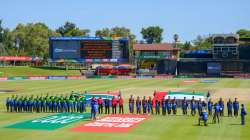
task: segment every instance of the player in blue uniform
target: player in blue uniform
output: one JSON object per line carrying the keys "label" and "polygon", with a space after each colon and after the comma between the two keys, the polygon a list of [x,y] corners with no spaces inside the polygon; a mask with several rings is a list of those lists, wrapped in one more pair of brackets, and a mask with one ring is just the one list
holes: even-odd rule
{"label": "player in blue uniform", "polygon": [[199,115],[201,115],[202,111],[202,103],[201,98],[200,98],[197,104],[198,112]]}
{"label": "player in blue uniform", "polygon": [[227,103],[228,117],[232,117],[233,104],[230,98]]}
{"label": "player in blue uniform", "polygon": [[174,99],[172,101],[172,106],[173,114],[176,115],[177,113],[177,102],[175,96]]}
{"label": "player in blue uniform", "polygon": [[91,102],[91,118],[94,120],[96,120],[96,115],[98,111],[98,105],[97,101],[95,97],[92,97]]}
{"label": "player in blue uniform", "polygon": [[147,100],[145,95],[142,100],[143,114],[146,114],[147,112]]}
{"label": "player in blue uniform", "polygon": [[151,96],[149,96],[147,102],[147,106],[148,114],[153,114],[153,102],[151,98]]}
{"label": "player in blue uniform", "polygon": [[141,103],[142,105],[139,95],[136,100],[136,113],[139,114],[141,113]]}
{"label": "player in blue uniform", "polygon": [[224,102],[221,97],[219,101],[220,111],[220,116],[224,116]]}
{"label": "player in blue uniform", "polygon": [[6,102],[6,106],[7,112],[10,112],[10,101],[9,97],[7,97]]}
{"label": "player in blue uniform", "polygon": [[214,123],[216,123],[216,119],[219,124],[220,120],[219,118],[220,114],[220,105],[217,103],[215,103],[214,108],[213,122]]}
{"label": "player in blue uniform", "polygon": [[182,107],[183,115],[187,115],[187,112],[188,104],[186,100],[186,97],[184,97],[184,99],[182,101]]}
{"label": "player in blue uniform", "polygon": [[160,113],[160,101],[157,96],[155,102],[155,107],[156,115],[159,115]]}
{"label": "player in blue uniform", "polygon": [[205,108],[204,107],[200,115],[199,120],[199,125],[201,125],[201,121],[203,121],[205,126],[207,126],[208,117],[208,113],[207,113]]}
{"label": "player in blue uniform", "polygon": [[132,115],[134,112],[134,99],[132,94],[129,99],[129,110]]}
{"label": "player in blue uniform", "polygon": [[161,102],[162,110],[162,115],[166,115],[167,110],[166,112],[167,107],[165,106],[167,106],[166,103],[165,99],[166,101],[165,97],[163,97]]}
{"label": "player in blue uniform", "polygon": [[212,99],[209,99],[208,104],[208,113],[210,117],[212,115],[213,103],[211,100]]}
{"label": "player in blue uniform", "polygon": [[194,97],[193,95],[191,102],[191,115],[194,116],[196,115],[196,111],[197,105],[195,99],[194,101]]}
{"label": "player in blue uniform", "polygon": [[171,100],[169,95],[168,97],[165,102],[165,103],[167,107],[166,106],[167,110],[169,116],[171,113],[172,105]]}
{"label": "player in blue uniform", "polygon": [[233,103],[234,117],[238,117],[239,107],[239,101],[238,103],[237,98],[235,98],[235,101]]}
{"label": "player in blue uniform", "polygon": [[243,103],[241,106],[241,125],[245,125],[245,117],[247,114],[246,109]]}

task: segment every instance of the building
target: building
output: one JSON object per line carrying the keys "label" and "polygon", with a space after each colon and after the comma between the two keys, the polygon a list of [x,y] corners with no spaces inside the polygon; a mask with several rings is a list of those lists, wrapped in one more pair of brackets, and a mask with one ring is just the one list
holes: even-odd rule
{"label": "building", "polygon": [[152,73],[165,74],[175,74],[176,69],[176,65],[178,58],[180,48],[179,50],[177,47],[176,49],[174,44],[167,43],[164,43],[160,44],[135,44],[133,45],[133,49],[135,57],[135,61],[137,66],[137,69],[147,71]]}
{"label": "building", "polygon": [[216,59],[238,59],[239,57],[239,35],[235,34],[217,34],[212,36],[213,46],[213,58]]}
{"label": "building", "polygon": [[206,55],[198,55],[201,56],[207,56],[205,57],[196,57],[182,58],[178,63],[178,73],[181,75],[186,75],[209,76],[217,76],[215,77],[222,76],[231,77],[239,75],[243,73],[250,73],[250,55],[249,57],[250,49],[250,39],[242,39],[236,34],[216,34],[212,36],[213,48],[211,49],[212,53],[206,53]]}

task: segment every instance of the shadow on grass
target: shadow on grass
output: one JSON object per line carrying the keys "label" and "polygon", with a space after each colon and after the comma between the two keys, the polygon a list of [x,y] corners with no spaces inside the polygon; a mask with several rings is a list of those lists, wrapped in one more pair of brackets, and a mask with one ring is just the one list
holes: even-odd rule
{"label": "shadow on grass", "polygon": [[238,126],[242,125],[239,123],[232,123],[228,125],[237,126],[238,124]]}

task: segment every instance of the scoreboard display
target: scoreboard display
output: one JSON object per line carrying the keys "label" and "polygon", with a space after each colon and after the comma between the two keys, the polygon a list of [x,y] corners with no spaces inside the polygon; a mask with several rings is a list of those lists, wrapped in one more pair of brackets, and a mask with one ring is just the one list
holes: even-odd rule
{"label": "scoreboard display", "polygon": [[108,39],[101,37],[51,37],[49,38],[50,48],[50,59],[55,62],[60,60],[62,59],[73,60],[79,62],[127,62],[128,60],[129,55],[128,46],[128,39],[124,38],[116,40]]}
{"label": "scoreboard display", "polygon": [[108,40],[88,40],[86,41],[81,41],[80,53],[81,57],[81,58],[90,59],[112,59],[112,41]]}

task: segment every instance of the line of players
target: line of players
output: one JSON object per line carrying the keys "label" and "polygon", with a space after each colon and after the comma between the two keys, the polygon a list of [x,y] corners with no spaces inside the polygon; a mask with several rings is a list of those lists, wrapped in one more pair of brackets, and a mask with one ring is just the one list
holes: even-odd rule
{"label": "line of players", "polygon": [[[170,99],[169,95],[168,97],[169,98],[160,100],[156,98],[154,102],[153,101],[149,96],[147,100],[145,96],[144,95],[143,99],[140,99],[139,95],[135,100],[132,94],[129,100],[129,109],[130,113],[143,114],[154,114],[153,107],[155,111],[155,114],[160,114],[164,115],[169,114],[177,114],[177,110],[178,106],[182,109],[182,114],[187,116],[188,108],[190,108],[190,113],[193,117],[194,116],[196,115],[196,111],[198,111],[198,114],[201,114],[203,108],[205,108],[208,110],[208,114],[211,116],[214,108],[216,111],[215,107],[218,106],[219,108],[219,116],[224,116],[224,112],[225,108],[224,102],[221,97],[217,104],[216,102],[214,105],[211,99],[206,103],[205,101],[200,101],[202,100],[196,101],[193,96],[192,101],[187,101],[185,96],[179,105],[175,97],[174,99]],[[236,97],[234,102],[232,102],[230,98],[227,103],[228,115],[229,116],[233,116],[233,111],[236,118],[238,116],[239,108],[239,103]]]}
{"label": "line of players", "polygon": [[38,112],[36,113],[43,112],[49,112],[53,113],[62,112],[79,112],[81,113],[86,111],[86,109],[87,103],[85,98],[75,97],[71,95],[69,96],[48,96],[48,95],[44,97],[42,96],[38,96],[36,97],[32,96],[28,97],[28,96],[23,97],[23,96],[20,97],[16,96],[12,96],[10,99],[9,96],[6,100],[6,104],[7,112]]}

